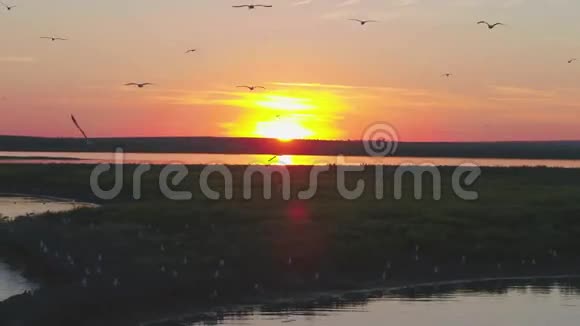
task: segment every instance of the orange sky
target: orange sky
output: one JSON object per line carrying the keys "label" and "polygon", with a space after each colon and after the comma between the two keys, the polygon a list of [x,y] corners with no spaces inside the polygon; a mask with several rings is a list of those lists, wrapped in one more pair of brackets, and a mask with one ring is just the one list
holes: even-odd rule
{"label": "orange sky", "polygon": [[[274,8],[251,10],[230,8],[245,1],[202,1],[104,0],[93,3],[69,0],[27,0],[12,11],[0,13],[1,48],[0,59],[0,134],[79,137],[68,116],[73,112],[90,137],[135,136],[236,136],[290,138],[359,139],[367,126],[379,121],[392,124],[403,141],[535,140],[580,139],[580,62],[568,64],[567,59],[580,56],[580,3],[566,0],[391,0],[310,0],[264,0]],[[507,26],[490,31],[474,23],[481,19],[506,22]],[[122,86],[132,81],[153,82],[154,87],[139,89]],[[347,20],[354,17],[381,21],[363,27]],[[261,84],[268,89],[250,92],[235,85]],[[38,38],[51,34],[71,39],[65,42],[52,42]],[[199,48],[197,53],[184,55],[187,48]],[[446,71],[455,74],[449,79],[440,77]]]}

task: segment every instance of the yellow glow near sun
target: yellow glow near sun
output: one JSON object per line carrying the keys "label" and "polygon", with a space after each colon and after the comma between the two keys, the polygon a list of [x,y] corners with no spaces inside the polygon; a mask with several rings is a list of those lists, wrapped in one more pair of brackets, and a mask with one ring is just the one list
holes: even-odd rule
{"label": "yellow glow near sun", "polygon": [[310,89],[306,88],[289,90],[244,92],[234,93],[238,98],[221,101],[225,104],[248,109],[248,113],[242,117],[241,121],[232,124],[228,127],[234,136],[274,138],[283,141],[289,141],[293,139],[328,139],[341,136],[339,132],[331,125],[337,118],[337,114],[344,110],[345,106],[342,100],[336,93],[326,90]]}
{"label": "yellow glow near sun", "polygon": [[300,124],[300,122],[280,119],[266,122],[258,122],[256,128],[256,134],[262,137],[273,138],[278,139],[282,141],[289,141],[293,139],[302,139],[310,137],[315,133],[311,130],[307,129]]}

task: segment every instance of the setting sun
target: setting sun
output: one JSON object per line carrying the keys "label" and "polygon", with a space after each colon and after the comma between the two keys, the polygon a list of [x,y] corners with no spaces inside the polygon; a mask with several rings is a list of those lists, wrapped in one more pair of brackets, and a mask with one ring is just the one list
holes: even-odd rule
{"label": "setting sun", "polygon": [[273,138],[283,141],[289,141],[295,139],[326,139],[339,137],[338,128],[333,127],[336,120],[340,118],[339,114],[346,106],[340,94],[329,90],[312,89],[294,86],[260,92],[239,92],[232,94],[236,98],[225,100],[221,103],[249,110],[239,121],[225,126],[232,130],[232,135],[244,137],[250,136],[255,137]]}
{"label": "setting sun", "polygon": [[282,141],[289,141],[293,139],[298,139],[307,138],[315,134],[310,130],[304,128],[299,122],[291,120],[278,119],[278,120],[267,122],[258,122],[257,125],[256,132],[259,136],[269,138],[274,138],[278,139]]}

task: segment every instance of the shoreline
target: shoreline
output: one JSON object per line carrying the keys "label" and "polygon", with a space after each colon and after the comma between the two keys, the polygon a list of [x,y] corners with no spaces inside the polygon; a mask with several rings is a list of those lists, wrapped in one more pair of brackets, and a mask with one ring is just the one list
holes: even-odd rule
{"label": "shoreline", "polygon": [[[461,286],[465,286],[493,282],[515,282],[552,281],[576,279],[580,279],[580,273],[572,274],[503,276],[460,279],[413,283],[388,286],[365,287],[354,290],[335,290],[317,291],[306,293],[298,293],[292,296],[274,298],[266,296],[259,299],[262,303],[234,304],[210,306],[205,309],[198,309],[194,312],[178,314],[173,317],[163,318],[141,323],[145,326],[155,326],[170,325],[174,322],[194,323],[216,321],[221,316],[246,314],[255,315],[269,306],[274,306],[276,309],[265,309],[269,312],[287,312],[312,309],[316,307],[335,306],[347,306],[373,299],[381,299],[393,293],[395,298],[404,299],[405,295],[396,292],[407,290],[415,291],[422,289],[432,289],[437,293],[438,287],[459,286],[453,290],[458,290]],[[268,304],[263,302],[270,300]]]}
{"label": "shoreline", "polygon": [[[43,199],[58,203],[68,203],[82,205],[83,207],[78,208],[97,208],[101,206],[101,205],[95,202],[87,201],[81,198],[80,196],[76,198],[70,197],[61,197],[50,195],[39,194],[29,193],[5,192],[0,192],[0,197],[9,198],[16,197],[20,198]],[[22,216],[17,216],[13,218],[21,217]]]}

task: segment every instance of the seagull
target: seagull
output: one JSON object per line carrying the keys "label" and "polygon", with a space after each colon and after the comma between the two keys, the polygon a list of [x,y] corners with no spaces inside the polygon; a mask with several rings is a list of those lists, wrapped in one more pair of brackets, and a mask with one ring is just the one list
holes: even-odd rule
{"label": "seagull", "polygon": [[10,11],[17,6],[10,6],[4,3],[5,2],[0,2],[0,4],[6,8],[6,10]]}
{"label": "seagull", "polygon": [[575,61],[577,61],[577,58],[573,58],[569,60],[568,61],[569,65],[570,64],[574,62]]}
{"label": "seagull", "polygon": [[128,83],[124,85],[127,86],[137,86],[139,88],[144,88],[146,86],[154,85],[151,83],[137,83],[131,82],[133,83]]}
{"label": "seagull", "polygon": [[189,49],[184,53],[186,54],[190,53],[195,52],[198,50],[196,49]]}
{"label": "seagull", "polygon": [[491,30],[496,27],[499,26],[504,26],[506,25],[500,22],[492,24],[491,24],[485,21],[480,21],[476,24],[483,24],[487,25],[488,29]]}
{"label": "seagull", "polygon": [[257,89],[264,89],[264,90],[267,88],[260,86],[252,86],[240,85],[242,86],[237,86],[237,88],[246,88],[250,90],[251,91],[253,91]]}
{"label": "seagull", "polygon": [[448,78],[454,75],[450,73],[444,73],[446,74],[442,74],[441,77],[446,77]]}
{"label": "seagull", "polygon": [[67,39],[58,37],[39,37],[42,39],[46,39],[50,40],[54,42],[55,41],[67,41]]}
{"label": "seagull", "polygon": [[89,143],[89,139],[84,131],[80,126],[77,121],[75,117],[71,113],[71,119],[74,124],[84,137],[87,144]]}
{"label": "seagull", "polygon": [[379,21],[374,20],[365,20],[353,19],[349,19],[350,21],[354,21],[358,22],[363,26],[368,23],[375,23]]}
{"label": "seagull", "polygon": [[250,10],[256,9],[258,7],[270,8],[273,6],[271,5],[253,4],[249,4],[247,5],[235,5],[231,7],[236,8],[242,8],[246,7]]}

